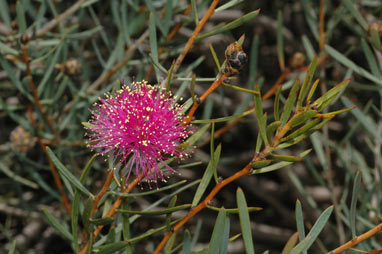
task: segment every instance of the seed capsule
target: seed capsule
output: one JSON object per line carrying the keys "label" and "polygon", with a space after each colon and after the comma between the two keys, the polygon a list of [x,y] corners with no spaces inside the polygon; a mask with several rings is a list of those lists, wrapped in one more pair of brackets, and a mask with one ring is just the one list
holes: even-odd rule
{"label": "seed capsule", "polygon": [[225,52],[226,61],[226,65],[224,71],[226,73],[228,72],[232,74],[236,74],[240,72],[243,69],[247,63],[247,56],[245,52],[243,51],[242,47],[238,42],[234,42],[228,46]]}

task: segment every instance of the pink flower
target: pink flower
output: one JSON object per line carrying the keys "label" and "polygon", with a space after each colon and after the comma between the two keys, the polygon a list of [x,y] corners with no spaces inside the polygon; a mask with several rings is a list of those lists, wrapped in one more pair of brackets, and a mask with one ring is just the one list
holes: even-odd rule
{"label": "pink flower", "polygon": [[190,131],[189,127],[181,124],[185,118],[181,111],[181,106],[175,102],[173,98],[164,90],[158,86],[152,86],[144,82],[133,82],[130,88],[125,86],[113,95],[107,94],[105,99],[100,99],[99,103],[94,105],[96,109],[91,111],[92,115],[88,129],[92,132],[85,134],[89,137],[88,146],[92,148],[102,148],[103,150],[97,154],[103,155],[107,154],[114,159],[115,168],[123,167],[125,169],[122,175],[126,177],[125,185],[133,169],[137,177],[141,172],[148,182],[156,182],[158,178],[165,182],[164,175],[160,165],[172,172],[175,171],[163,161],[172,157],[177,157],[181,159],[187,156],[187,153],[179,149],[179,144],[189,135]]}

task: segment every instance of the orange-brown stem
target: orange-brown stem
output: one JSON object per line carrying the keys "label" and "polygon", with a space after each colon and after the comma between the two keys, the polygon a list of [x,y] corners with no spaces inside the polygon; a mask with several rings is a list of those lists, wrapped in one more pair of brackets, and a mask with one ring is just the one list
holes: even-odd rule
{"label": "orange-brown stem", "polygon": [[[103,218],[108,217],[112,217],[121,204],[125,197],[121,196],[119,196],[107,213]],[[135,186],[137,186],[143,178],[144,176],[145,175],[141,174],[135,178],[123,191],[122,193],[130,193]],[[93,239],[97,239],[96,238],[103,227],[103,225],[100,225],[94,230],[93,235]],[[89,244],[89,242],[87,242],[83,248],[79,253],[81,254],[85,254],[87,251]],[[106,181],[107,182],[108,181],[110,177],[110,172]],[[105,184],[104,187],[106,184],[105,182]]]}
{"label": "orange-brown stem", "polygon": [[324,8],[325,2],[324,0],[320,0],[320,6],[319,23],[319,34],[320,32],[319,45],[319,46],[321,52],[324,48],[325,44],[325,39],[324,22]]}
{"label": "orange-brown stem", "polygon": [[183,123],[185,125],[191,122],[192,118],[195,113],[195,112],[201,103],[204,102],[207,97],[222,84],[224,80],[228,78],[231,74],[228,72],[224,74],[218,79],[218,80],[211,84],[211,85],[203,94],[200,98],[200,100],[198,103],[194,103],[191,108],[186,117],[186,118]]}
{"label": "orange-brown stem", "polygon": [[251,168],[250,163],[243,168],[243,169],[231,176],[218,183],[212,190],[206,198],[194,208],[192,208],[188,214],[180,221],[174,226],[173,230],[167,233],[155,250],[154,254],[159,254],[171,236],[176,232],[195,215],[206,207],[210,202],[215,195],[225,186],[234,181],[242,176],[246,175],[250,172]]}
{"label": "orange-brown stem", "polygon": [[[32,91],[34,98],[35,103],[41,113],[46,121],[53,132],[55,132],[56,140],[59,139],[58,133],[53,127],[53,123],[49,116],[45,113],[39,100],[37,91],[35,87],[30,67],[30,63],[28,55],[28,49],[25,45],[22,50],[22,56],[26,66],[26,73],[30,80],[29,85]],[[46,151],[46,147],[39,134],[37,130],[36,135],[39,144],[47,157],[51,172],[52,176],[60,194],[63,204],[68,213],[71,214],[71,206],[68,199],[66,195],[61,181],[54,165]],[[28,108],[29,115],[33,126],[36,127],[36,122],[33,117],[31,108]]]}
{"label": "orange-brown stem", "polygon": [[185,47],[183,51],[178,57],[175,64],[173,72],[175,74],[179,68],[185,57],[189,51],[195,40],[197,36],[208,20],[212,15],[213,14],[216,7],[220,0],[213,0],[213,1],[205,15],[203,17],[195,28],[191,36],[187,42]]}
{"label": "orange-brown stem", "polygon": [[368,239],[373,236],[382,231],[382,223],[361,235],[347,242],[334,250],[333,250],[327,254],[338,254],[342,253],[347,250],[360,243]]}
{"label": "orange-brown stem", "polygon": [[[174,36],[175,36],[182,26],[183,22],[181,21],[179,21],[172,29],[165,39],[167,43],[168,42],[172,40]],[[152,65],[147,73],[145,77],[146,80],[148,80],[152,73],[154,69],[154,65]],[[188,6],[188,8],[184,11],[183,15],[188,15],[192,9],[192,5],[191,2]],[[159,49],[158,53],[158,57],[160,57],[165,51],[166,47],[164,46],[163,46]]]}
{"label": "orange-brown stem", "polygon": [[92,208],[90,213],[90,217],[92,217],[94,214],[99,202],[104,195],[107,191],[113,179],[113,170],[109,170],[109,173],[107,178],[101,190],[97,196],[96,197],[92,204]]}

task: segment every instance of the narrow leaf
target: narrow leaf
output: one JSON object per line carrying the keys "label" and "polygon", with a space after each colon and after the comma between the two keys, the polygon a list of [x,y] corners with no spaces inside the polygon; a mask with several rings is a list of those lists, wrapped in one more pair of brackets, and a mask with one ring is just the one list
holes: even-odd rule
{"label": "narrow leaf", "polygon": [[302,104],[307,94],[309,86],[315,72],[317,63],[317,57],[315,57],[309,66],[309,70],[306,75],[300,91],[297,102],[296,109],[299,110],[302,108]]}
{"label": "narrow leaf", "polygon": [[224,232],[226,218],[226,214],[224,208],[221,208],[217,217],[214,228],[211,238],[209,246],[209,253],[219,253],[220,249],[220,247],[222,244],[223,236],[222,232]]}
{"label": "narrow leaf", "polygon": [[282,161],[291,162],[298,162],[302,160],[302,158],[301,157],[285,155],[280,155],[271,153],[270,156],[274,158]]}
{"label": "narrow leaf", "polygon": [[206,170],[203,175],[202,179],[195,193],[195,195],[192,202],[192,207],[194,207],[198,204],[202,197],[211,180],[213,173],[216,169],[220,156],[221,150],[221,145],[219,144],[215,150],[214,157],[214,162],[213,164],[211,160],[209,163]]}
{"label": "narrow leaf", "polygon": [[284,49],[283,44],[283,24],[282,19],[283,19],[281,10],[279,10],[277,14],[277,51],[280,68],[281,71],[284,71],[285,67]]}
{"label": "narrow leaf", "polygon": [[[293,164],[293,162],[282,161],[282,162],[277,163],[267,166],[263,168],[260,168],[256,170],[252,170],[254,171],[250,174],[258,174],[267,173],[273,171],[278,170],[289,165]],[[303,157],[310,153],[312,149],[309,149],[303,152],[304,153],[299,154],[299,157]]]}
{"label": "narrow leaf", "polygon": [[282,88],[280,85],[277,90],[275,99],[274,104],[274,117],[275,121],[279,121],[280,117],[279,112],[279,106],[280,96],[282,89]]}
{"label": "narrow leaf", "polygon": [[65,238],[71,242],[73,241],[73,238],[69,231],[68,231],[66,227],[65,227],[49,212],[44,208],[43,207],[42,211],[47,222],[54,228]]}
{"label": "narrow leaf", "polygon": [[291,128],[293,128],[311,119],[312,118],[317,116],[317,112],[314,110],[310,110],[308,111],[300,112],[294,115],[292,119],[290,120],[290,124]]}
{"label": "narrow leaf", "polygon": [[266,133],[266,123],[265,119],[263,115],[262,101],[260,91],[259,85],[257,84],[256,83],[254,91],[259,92],[259,94],[255,94],[254,99],[255,108],[256,116],[258,124],[260,131],[261,137],[266,145],[268,145],[269,144]]}
{"label": "narrow leaf", "polygon": [[272,140],[272,137],[274,133],[281,124],[281,121],[275,121],[273,122],[267,126],[267,137],[269,142],[273,141]]}
{"label": "narrow leaf", "polygon": [[297,98],[298,88],[299,90],[300,83],[299,79],[296,79],[291,89],[287,99],[284,106],[283,111],[281,115],[280,120],[282,122],[282,126],[284,126],[287,122],[294,107],[294,104]]}
{"label": "narrow leaf", "polygon": [[[333,210],[333,206],[330,206],[323,212],[317,220],[308,234],[305,239],[301,242],[292,250],[291,254],[296,254],[301,252],[302,251],[308,250],[317,238],[319,234],[322,230],[327,222]],[[305,241],[309,242],[307,243],[307,245]]]}
{"label": "narrow leaf", "polygon": [[252,236],[250,219],[249,216],[248,209],[245,197],[243,192],[240,187],[239,189],[238,187],[236,195],[237,203],[239,210],[240,223],[242,231],[244,244],[245,248],[247,254],[255,254],[254,249]]}
{"label": "narrow leaf", "polygon": [[296,244],[298,240],[299,234],[298,236],[298,232],[295,232],[288,240],[286,244],[283,249],[281,254],[290,254],[290,253],[292,249]]}
{"label": "narrow leaf", "polygon": [[121,213],[134,214],[144,215],[149,216],[157,215],[170,214],[174,212],[187,209],[191,207],[191,205],[189,204],[183,204],[185,205],[174,206],[169,208],[157,210],[143,211],[136,210],[132,210],[118,209],[117,211]]}
{"label": "narrow leaf", "polygon": [[358,196],[360,188],[360,184],[362,176],[361,175],[360,171],[357,171],[354,181],[353,190],[350,208],[350,227],[352,235],[353,239],[354,238],[357,236],[356,233],[356,208]]}
{"label": "narrow leaf", "polygon": [[349,78],[348,80],[344,80],[344,81],[338,84],[332,88],[323,95],[320,97],[315,101],[314,101],[312,105],[317,108],[320,108],[325,102],[330,101],[330,102],[343,90],[347,87],[350,81]]}
{"label": "narrow leaf", "polygon": [[253,169],[257,169],[265,167],[269,165],[272,161],[273,160],[263,160],[259,161],[255,161],[251,162],[251,166]]}
{"label": "narrow leaf", "polygon": [[94,197],[82,184],[67,168],[63,165],[55,155],[52,150],[48,147],[47,146],[46,151],[49,157],[55,165],[60,173],[71,183],[79,190],[87,196],[91,198],[92,199],[94,199]]}

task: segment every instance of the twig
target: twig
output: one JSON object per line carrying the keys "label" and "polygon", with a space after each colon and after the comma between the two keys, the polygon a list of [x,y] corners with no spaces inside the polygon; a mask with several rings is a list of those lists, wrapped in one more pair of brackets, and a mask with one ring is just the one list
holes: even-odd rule
{"label": "twig", "polygon": [[179,68],[184,59],[194,42],[196,37],[204,26],[205,24],[212,15],[213,14],[216,7],[219,2],[219,0],[214,0],[210,6],[208,10],[204,16],[200,21],[194,30],[185,47],[183,51],[178,57],[176,60],[175,66],[174,67],[173,74],[175,74]]}
{"label": "twig", "polygon": [[41,29],[37,30],[36,34],[36,38],[39,38],[49,31],[64,20],[66,19],[73,14],[78,10],[79,10],[86,0],[80,0],[78,1],[68,9],[57,17],[56,17],[52,20],[44,25]]}
{"label": "twig", "polygon": [[[107,213],[103,218],[108,217],[112,217],[121,204],[125,197],[121,196],[119,196]],[[133,188],[138,185],[144,176],[144,174],[141,174],[135,178],[122,193],[130,193]],[[103,225],[100,225],[94,230],[93,235],[93,239],[95,239],[96,238],[103,227]],[[79,253],[80,254],[85,254],[87,251],[89,245],[88,241],[83,248]],[[110,173],[112,176],[112,172],[110,172],[104,186],[108,184],[107,183],[110,177]]]}
{"label": "twig", "polygon": [[185,125],[191,122],[193,116],[196,110],[202,102],[204,102],[207,97],[223,83],[225,79],[227,79],[231,74],[232,73],[229,72],[225,73],[217,80],[213,83],[211,85],[203,94],[200,98],[199,102],[194,104],[193,105],[190,110],[186,117],[186,118],[183,123]]}
{"label": "twig", "polygon": [[[173,230],[172,230],[166,234],[160,243],[157,247],[154,252],[155,254],[159,254],[162,249],[163,249],[165,245],[172,235],[176,232],[187,222],[194,216],[199,212],[205,208],[211,201],[214,196],[224,187],[242,176],[247,175],[252,170],[251,163],[248,163],[245,167],[233,175],[217,183],[215,186],[203,201],[199,203],[196,207],[191,209],[187,215],[179,222],[174,226]],[[290,123],[290,119],[280,130],[275,136],[271,142],[272,146],[266,145],[264,149],[259,153],[254,156],[251,162],[264,160],[278,145],[282,137],[289,131],[291,127]]]}
{"label": "twig", "polygon": [[[182,21],[179,21],[172,29],[166,37],[165,40],[166,42],[170,42],[180,29],[182,27],[183,23]],[[148,80],[154,70],[154,65],[151,65],[151,66],[145,77],[146,80]],[[187,8],[184,12],[183,15],[188,15],[192,9],[192,4],[190,3]],[[158,58],[165,52],[166,46],[163,46],[159,49],[158,54]]]}
{"label": "twig", "polygon": [[[28,49],[25,45],[22,49],[22,56],[26,66],[26,72],[29,79],[30,79],[29,84],[33,94],[35,104],[39,110],[52,131],[55,133],[55,140],[59,139],[59,135],[57,131],[53,126],[53,121],[49,117],[44,111],[38,97],[37,91],[34,84],[33,78],[30,67],[30,63],[28,55]],[[69,214],[71,214],[71,206],[67,197],[64,190],[62,183],[60,179],[53,163],[50,158],[46,152],[46,147],[37,130],[36,134],[37,140],[47,157],[52,175],[55,183],[60,193],[62,200],[64,206]],[[32,115],[32,108],[28,107],[28,111],[30,115],[30,118],[34,127],[36,126],[36,122]]]}
{"label": "twig", "polygon": [[319,32],[320,36],[319,41],[319,46],[321,52],[324,49],[325,45],[325,39],[324,22],[324,8],[325,2],[324,0],[320,0],[320,7],[319,24]]}
{"label": "twig", "polygon": [[368,239],[373,236],[382,231],[382,223],[372,229],[357,237],[349,241],[337,248],[327,253],[328,254],[339,254],[345,251],[362,242]]}

